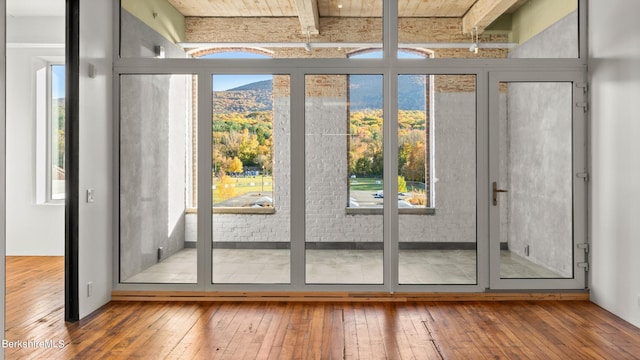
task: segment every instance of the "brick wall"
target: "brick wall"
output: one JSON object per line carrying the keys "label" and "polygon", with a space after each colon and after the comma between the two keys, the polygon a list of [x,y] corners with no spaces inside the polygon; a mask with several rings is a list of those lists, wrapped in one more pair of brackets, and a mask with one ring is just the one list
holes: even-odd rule
{"label": "brick wall", "polygon": [[[246,42],[305,43],[308,37],[301,31],[298,19],[293,17],[275,18],[217,18],[187,17],[186,22],[186,42]],[[321,17],[320,22],[320,34],[310,36],[311,45],[315,42],[355,43],[382,43],[382,18],[351,18]],[[404,43],[435,42],[452,42],[471,43],[471,35],[462,33],[462,20],[457,18],[399,18],[399,42]],[[345,58],[350,53],[359,49],[341,48],[306,50],[302,48],[277,48],[269,49],[273,58]],[[507,58],[507,49],[481,49],[477,55],[464,48],[459,49],[433,49],[433,58]],[[508,35],[485,33],[480,36],[480,42],[508,42]]]}

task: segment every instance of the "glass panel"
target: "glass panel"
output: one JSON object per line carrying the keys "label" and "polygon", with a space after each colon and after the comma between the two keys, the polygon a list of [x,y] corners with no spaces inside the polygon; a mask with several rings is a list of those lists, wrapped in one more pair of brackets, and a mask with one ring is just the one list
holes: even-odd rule
{"label": "glass panel", "polygon": [[398,80],[399,90],[399,127],[398,131],[399,143],[399,208],[399,283],[404,284],[477,284],[476,161],[476,75],[400,75]]}
{"label": "glass panel", "polygon": [[212,243],[213,247],[212,278],[214,283],[290,283],[290,158],[289,154],[290,138],[290,88],[288,75],[213,75],[212,164],[212,204],[213,222]]}
{"label": "glass panel", "polygon": [[259,49],[274,58],[345,58],[350,53],[362,48],[382,48],[382,24],[383,0],[368,1],[364,7],[362,2],[323,0],[296,5],[295,1],[265,2],[222,1],[213,2],[191,1],[143,2],[136,0],[121,0],[121,41],[120,52],[122,57],[164,57],[168,58],[197,57],[217,49]]}
{"label": "glass panel", "polygon": [[120,281],[138,283],[197,283],[196,223],[196,179],[195,144],[197,124],[195,107],[197,90],[196,79],[191,75],[121,75],[120,83]]}
{"label": "glass panel", "polygon": [[497,188],[509,192],[496,194],[500,213],[500,236],[501,246],[500,269],[501,278],[573,278],[572,187],[572,83],[515,83],[500,83],[500,145],[500,177]]}
{"label": "glass panel", "polygon": [[51,121],[51,132],[50,136],[51,152],[51,187],[50,191],[52,200],[59,200],[65,198],[65,65],[51,65],[51,113],[50,117]]}
{"label": "glass panel", "polygon": [[383,221],[381,203],[382,199],[382,129],[383,125],[382,102],[382,75],[306,75],[305,80],[305,136],[306,228],[306,283],[336,284],[340,283],[363,284],[383,284]]}
{"label": "glass panel", "polygon": [[373,207],[382,208],[383,204],[383,141],[382,137],[383,123],[383,109],[382,76],[374,75],[348,75],[347,80],[349,104],[346,109],[349,125],[349,135],[346,139],[348,150],[349,200],[347,206],[351,208],[360,208]]}
{"label": "glass panel", "polygon": [[406,47],[433,51],[433,58],[577,58],[579,54],[578,21],[578,0],[543,0],[519,1],[509,8],[487,11],[484,3],[475,1],[453,1],[445,3],[441,2],[412,0],[398,0],[399,22],[398,35],[400,48]]}

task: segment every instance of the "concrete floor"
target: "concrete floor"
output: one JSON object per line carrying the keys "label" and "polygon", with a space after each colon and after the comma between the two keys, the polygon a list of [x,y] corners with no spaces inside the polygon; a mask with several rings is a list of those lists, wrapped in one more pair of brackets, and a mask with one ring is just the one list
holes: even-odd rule
{"label": "concrete floor", "polygon": [[[213,283],[266,284],[285,284],[290,282],[290,250],[255,249],[216,249],[212,251],[213,261]],[[381,284],[383,280],[383,252],[379,250],[306,250],[306,280],[308,284]],[[476,252],[472,250],[401,250],[399,254],[400,263],[399,278],[401,284],[476,284]],[[184,249],[174,255],[122,282],[133,283],[197,283],[197,254],[196,249]],[[559,278],[558,274],[508,251],[501,251],[501,272],[505,278]]]}

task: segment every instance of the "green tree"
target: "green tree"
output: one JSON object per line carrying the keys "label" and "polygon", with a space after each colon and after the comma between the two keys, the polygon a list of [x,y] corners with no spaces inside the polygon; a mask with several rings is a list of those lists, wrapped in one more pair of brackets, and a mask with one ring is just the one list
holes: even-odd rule
{"label": "green tree", "polygon": [[367,174],[371,172],[371,162],[368,158],[364,157],[362,157],[357,159],[355,167],[356,173],[362,175],[366,176]]}

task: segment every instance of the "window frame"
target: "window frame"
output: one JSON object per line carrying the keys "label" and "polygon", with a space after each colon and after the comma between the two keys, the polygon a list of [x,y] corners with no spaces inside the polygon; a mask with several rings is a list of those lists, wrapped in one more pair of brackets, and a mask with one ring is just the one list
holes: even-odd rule
{"label": "window frame", "polygon": [[[397,74],[398,77],[403,76],[424,76],[428,79],[428,83],[425,88],[425,97],[427,118],[425,120],[425,143],[428,144],[425,159],[427,162],[427,167],[425,170],[425,184],[428,184],[429,193],[428,194],[429,201],[428,206],[412,208],[398,208],[398,214],[421,215],[436,215],[435,196],[435,144],[434,117],[435,113],[434,102],[434,74],[426,74],[416,73],[414,74]],[[345,207],[345,213],[348,215],[383,215],[384,211],[383,207],[350,207],[351,191],[350,176],[347,180],[347,203]],[[433,59],[433,54],[432,50],[424,48],[398,48],[397,54],[404,53],[421,56],[412,59],[427,60]],[[382,49],[374,48],[366,48],[357,50],[349,54],[347,59],[358,59],[361,55],[379,53],[380,55],[379,59],[383,59],[383,53]],[[352,75],[367,75],[365,74],[346,74],[347,78],[347,90],[349,98],[351,89],[350,84]],[[351,114],[350,101],[348,101],[347,116],[347,129],[350,129]],[[347,143],[347,152],[348,164],[351,144],[349,140]],[[383,112],[383,120],[385,116]],[[384,144],[384,140],[380,141]]]}
{"label": "window frame", "polygon": [[[194,59],[217,59],[221,54],[223,59],[241,60],[255,57],[257,59],[270,59],[271,55],[258,48],[213,48],[194,54]],[[276,213],[277,209],[275,201],[275,185],[273,179],[273,174],[275,163],[274,141],[272,139],[271,152],[271,171],[272,183],[271,181],[272,190],[271,194],[272,204],[270,207],[262,207],[258,208],[252,207],[215,207],[212,196],[211,207],[212,214],[216,214],[271,215]],[[239,56],[237,57],[225,57],[224,54],[241,54],[252,55],[248,57]],[[212,80],[217,76],[223,76],[240,75],[238,74],[233,74],[213,73]],[[251,74],[254,75],[270,75],[272,83],[272,94],[273,92],[273,77],[279,74]],[[271,137],[274,137],[273,125],[274,119],[273,108],[272,111],[272,132]],[[211,120],[213,126],[215,114],[214,112]],[[192,142],[197,142],[196,139],[191,139]],[[212,141],[212,150],[215,145]],[[265,172],[264,165],[261,171]],[[261,182],[264,187],[264,178]],[[243,76],[249,74],[242,74]],[[213,101],[215,104],[215,97]]]}
{"label": "window frame", "polygon": [[[114,100],[118,98],[118,75],[136,73],[167,73],[186,72],[197,75],[203,80],[203,89],[198,90],[203,99],[207,96],[206,86],[210,86],[211,68],[216,73],[271,73],[291,76],[291,177],[304,178],[304,75],[309,74],[356,74],[383,73],[385,93],[395,93],[397,89],[397,75],[425,72],[434,75],[475,75],[477,88],[476,101],[477,126],[476,183],[478,209],[489,209],[489,197],[485,190],[489,189],[488,124],[489,74],[493,71],[521,72],[525,73],[542,70],[561,74],[565,71],[577,71],[587,77],[587,0],[578,0],[578,30],[579,58],[525,58],[521,59],[465,58],[435,58],[428,61],[411,59],[398,59],[395,54],[398,49],[398,5],[396,0],[383,1],[383,59],[352,60],[339,58],[282,58],[265,60],[245,59],[238,61],[224,59],[206,60],[176,59],[156,59],[151,56],[136,58],[121,56],[120,31],[120,1],[114,1],[113,70]],[[394,267],[398,255],[399,209],[387,196],[384,209],[384,285],[377,286],[347,285],[307,285],[304,280],[304,244],[299,240],[305,237],[305,185],[303,180],[290,183],[291,209],[290,227],[291,243],[291,283],[287,285],[251,285],[243,284],[211,285],[211,246],[212,216],[203,210],[198,213],[198,284],[120,284],[117,276],[119,244],[115,246],[113,288],[119,290],[266,291],[408,291],[486,292],[489,288],[489,215],[484,211],[477,211],[477,265],[478,273],[476,285],[404,285],[398,283],[398,271]],[[397,175],[397,137],[385,137],[385,174],[392,177],[385,184],[385,192],[397,185],[393,172]],[[211,181],[206,159],[198,158],[198,186],[203,191],[197,194],[201,204],[211,198],[211,189],[206,187]],[[204,156],[211,151],[210,137],[205,133],[211,130],[210,123],[200,121],[198,125],[199,132],[198,153]],[[386,97],[384,104],[384,112],[392,115],[384,130],[392,133],[398,124],[393,121],[393,113],[397,111],[397,100]],[[114,214],[120,213],[117,180],[114,186]],[[198,114],[211,117],[211,108],[204,103],[198,104]],[[114,165],[114,174],[117,179],[119,171],[117,156]],[[112,104],[116,115],[119,104],[117,100]],[[114,142],[114,154],[118,154],[117,138]],[[120,225],[115,221],[113,230],[117,233]],[[118,131],[118,123],[114,121],[114,131]]]}

